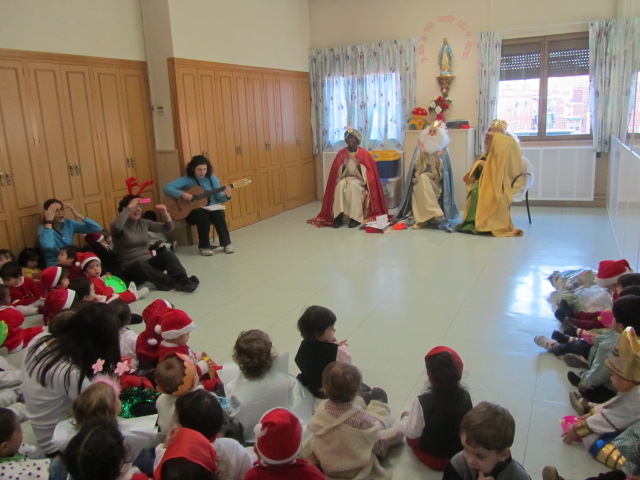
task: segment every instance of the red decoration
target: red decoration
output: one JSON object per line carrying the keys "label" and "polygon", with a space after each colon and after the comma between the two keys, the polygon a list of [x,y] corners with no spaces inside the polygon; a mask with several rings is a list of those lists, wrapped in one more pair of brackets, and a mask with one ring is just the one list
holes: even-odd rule
{"label": "red decoration", "polygon": [[144,191],[146,187],[151,185],[155,182],[151,180],[146,180],[139,186],[138,190],[134,195],[133,188],[139,185],[135,177],[131,177],[125,180],[128,189],[129,195],[133,195],[140,196]]}
{"label": "red decoration", "polygon": [[429,107],[429,113],[436,113],[436,120],[440,121],[445,122],[444,112],[448,109],[452,101],[448,96],[448,94],[444,94],[433,99]]}

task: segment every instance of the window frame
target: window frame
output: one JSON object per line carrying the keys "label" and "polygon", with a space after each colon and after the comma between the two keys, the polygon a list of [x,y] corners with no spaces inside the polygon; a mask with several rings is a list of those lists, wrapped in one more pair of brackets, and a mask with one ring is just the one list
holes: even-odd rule
{"label": "window frame", "polygon": [[[584,31],[565,34],[546,35],[531,37],[527,37],[508,39],[503,40],[502,46],[512,46],[522,44],[533,44],[538,43],[540,46],[540,79],[538,106],[538,134],[534,136],[519,136],[520,142],[532,142],[571,141],[592,140],[593,125],[591,125],[590,134],[566,135],[547,135],[548,99],[548,83],[550,43],[560,41],[567,40],[586,39],[588,43],[589,35],[588,31]],[[591,100],[589,90],[588,94],[587,103],[589,104]],[[501,66],[502,64],[502,50],[501,52]]]}

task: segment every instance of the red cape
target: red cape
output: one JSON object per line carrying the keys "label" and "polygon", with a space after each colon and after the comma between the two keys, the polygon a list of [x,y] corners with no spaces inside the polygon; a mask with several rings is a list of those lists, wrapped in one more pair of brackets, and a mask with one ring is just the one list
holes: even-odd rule
{"label": "red cape", "polygon": [[[359,147],[355,157],[358,164],[362,164],[366,168],[367,180],[367,188],[370,200],[368,208],[364,212],[364,222],[374,221],[378,215],[388,214],[388,210],[386,204],[380,180],[375,162],[367,150]],[[338,174],[340,168],[348,157],[348,149],[344,148],[338,152],[332,164],[327,182],[321,210],[318,216],[306,222],[318,227],[331,226],[333,222],[333,206],[335,190],[338,180]]]}

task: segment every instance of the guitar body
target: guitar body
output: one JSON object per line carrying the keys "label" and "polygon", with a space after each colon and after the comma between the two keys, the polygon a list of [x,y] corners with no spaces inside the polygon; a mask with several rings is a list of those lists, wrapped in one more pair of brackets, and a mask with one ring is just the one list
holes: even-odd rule
{"label": "guitar body", "polygon": [[[203,198],[195,201],[190,201],[182,199],[177,199],[171,196],[165,195],[165,200],[164,202],[172,219],[177,220],[184,220],[194,209],[206,206],[207,204],[207,198]],[[195,197],[195,196],[203,194],[205,191],[201,186],[194,186],[185,191]]]}
{"label": "guitar body", "polygon": [[192,195],[192,200],[179,199],[165,194],[165,199],[164,203],[172,219],[177,220],[184,220],[194,209],[204,207],[208,204],[208,197],[214,194],[222,192],[227,188],[237,188],[249,185],[252,181],[249,179],[243,178],[231,184],[222,186],[211,190],[206,190],[199,186],[194,186],[184,191]]}

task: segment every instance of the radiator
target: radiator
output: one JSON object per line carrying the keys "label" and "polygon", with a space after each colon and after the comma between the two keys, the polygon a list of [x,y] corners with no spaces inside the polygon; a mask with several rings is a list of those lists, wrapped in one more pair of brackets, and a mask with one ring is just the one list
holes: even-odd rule
{"label": "radiator", "polygon": [[595,152],[592,146],[558,147],[526,147],[522,144],[522,155],[530,160],[533,166],[535,182],[529,191],[529,199],[536,200],[592,201],[594,197],[595,159]]}

